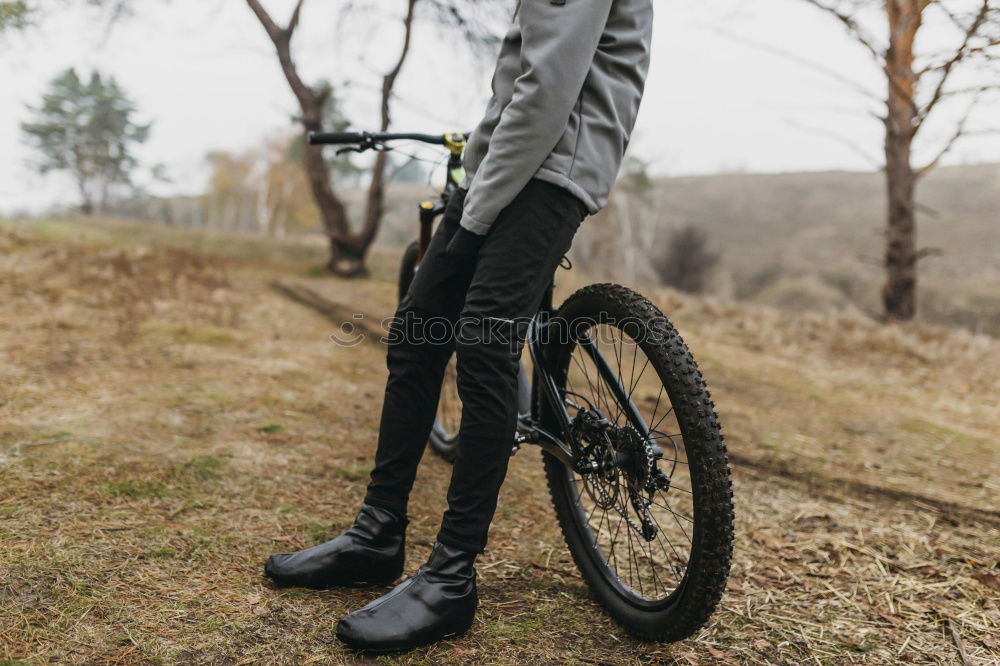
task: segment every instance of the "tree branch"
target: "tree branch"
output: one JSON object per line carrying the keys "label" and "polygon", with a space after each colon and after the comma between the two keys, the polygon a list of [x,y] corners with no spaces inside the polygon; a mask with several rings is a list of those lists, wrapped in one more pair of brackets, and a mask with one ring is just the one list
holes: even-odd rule
{"label": "tree branch", "polygon": [[925,247],[916,251],[914,259],[918,261],[925,258],[936,256],[942,256],[945,254],[942,248],[935,247]]}
{"label": "tree branch", "polygon": [[851,35],[860,43],[882,64],[885,60],[885,51],[877,46],[874,40],[865,33],[855,19],[851,16],[840,11],[835,8],[817,0],[803,0],[806,2],[836,17],[848,30]]}
{"label": "tree branch", "polygon": [[389,104],[396,81],[409,53],[412,40],[412,35],[414,23],[415,6],[419,0],[408,0],[407,14],[404,20],[404,42],[396,65],[383,78],[381,114],[381,130],[386,132],[391,121]]}
{"label": "tree branch", "polygon": [[[974,55],[985,55],[984,60],[989,61],[995,59],[995,54],[990,53],[990,50],[1000,46],[1000,38],[995,38],[984,43],[973,46],[968,46],[962,61],[971,59]],[[949,65],[950,59],[936,64],[930,64],[920,70],[917,74],[918,78],[926,74],[944,70]]]}
{"label": "tree branch", "polygon": [[875,93],[865,88],[836,70],[814,61],[809,60],[789,51],[774,46],[770,44],[755,41],[738,34],[723,29],[715,28],[714,32],[737,42],[783,58],[789,61],[822,74],[850,88],[870,100],[884,105],[884,101]]}
{"label": "tree branch", "polygon": [[989,0],[982,0],[982,3],[974,19],[965,30],[961,44],[952,57],[937,69],[941,69],[941,75],[929,101],[923,107],[918,114],[914,130],[915,134],[922,126],[924,121],[944,96],[945,87],[953,71],[967,57],[971,41],[976,37],[980,29],[984,24],[989,13]]}
{"label": "tree branch", "polygon": [[[909,104],[913,111],[917,112],[917,105],[911,94],[897,81],[896,77],[889,67],[886,49],[879,47],[874,39],[866,34],[856,20],[851,16],[818,0],[802,0],[805,2],[833,16],[847,28],[849,35],[864,47],[875,58],[876,62],[886,76],[890,86]],[[926,3],[930,0],[922,0]]]}
{"label": "tree branch", "polygon": [[870,163],[875,169],[880,170],[884,169],[884,164],[877,159],[872,157],[866,150],[851,138],[842,134],[825,127],[814,127],[802,124],[786,118],[784,122],[793,128],[830,138],[846,146]]}
{"label": "tree branch", "polygon": [[[369,188],[364,225],[359,236],[362,243],[370,243],[377,231],[385,208],[385,195],[384,191],[388,161],[387,153],[379,152],[376,157]],[[399,57],[395,65],[383,78],[381,104],[381,131],[387,131],[391,123],[390,104],[396,82],[410,51],[414,25],[415,7],[420,0],[407,0],[407,11],[404,21],[404,38]]]}
{"label": "tree branch", "polygon": [[283,73],[300,105],[303,115],[302,119],[307,128],[314,131],[319,129],[322,111],[316,91],[302,81],[291,54],[291,38],[298,24],[304,0],[298,0],[287,28],[282,28],[277,25],[258,0],[247,0],[248,5],[257,17],[275,46]]}
{"label": "tree branch", "polygon": [[966,135],[966,125],[973,111],[979,100],[979,97],[974,97],[965,113],[958,123],[954,132],[936,156],[928,163],[916,171],[916,178],[919,179],[923,177],[937,166],[943,157],[948,154],[959,139]]}
{"label": "tree branch", "polygon": [[946,91],[942,93],[942,98],[970,95],[979,95],[994,91],[1000,91],[1000,83],[995,84],[987,84],[963,88],[957,88]]}
{"label": "tree branch", "polygon": [[247,0],[247,3],[262,25],[270,38],[274,41],[278,40],[280,37],[281,30],[273,20],[266,10],[262,6],[258,0]]}
{"label": "tree branch", "polygon": [[288,38],[290,38],[298,26],[302,7],[304,3],[304,0],[298,0],[298,1],[294,9],[286,31]]}

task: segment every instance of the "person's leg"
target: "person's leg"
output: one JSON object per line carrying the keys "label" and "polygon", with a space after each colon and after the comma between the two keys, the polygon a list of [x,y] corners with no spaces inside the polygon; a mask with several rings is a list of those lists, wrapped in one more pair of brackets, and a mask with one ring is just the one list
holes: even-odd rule
{"label": "person's leg", "polygon": [[449,507],[431,556],[418,573],[375,601],[343,618],[336,629],[338,638],[353,648],[367,650],[396,650],[410,648],[466,631],[472,624],[478,601],[474,561],[485,546],[487,533],[510,456],[516,422],[517,364],[526,328],[516,324],[533,316],[558,264],[587,210],[583,204],[565,190],[533,179],[495,222],[479,253],[456,335],[460,394],[463,402],[459,449],[448,497]]}
{"label": "person's leg", "polygon": [[473,274],[471,265],[455,261],[445,253],[445,248],[459,226],[465,192],[459,191],[452,199],[409,288],[397,311],[390,329],[387,359],[389,375],[385,391],[375,462],[365,500],[369,504],[405,514],[409,495],[435,418],[445,369],[454,349],[453,330]]}
{"label": "person's leg", "polygon": [[[443,255],[444,249],[457,229],[461,217],[464,192],[459,192],[453,198],[406,296],[400,306],[390,336],[388,356],[389,378],[387,385],[375,465],[366,500],[351,528],[331,541],[294,553],[271,555],[265,566],[265,574],[278,585],[317,588],[363,584],[390,584],[402,573],[405,555],[406,503],[434,417],[444,368],[453,349],[453,322],[461,308],[472,273],[471,266],[459,266]],[[437,325],[428,330],[424,322],[437,318]]]}
{"label": "person's leg", "polygon": [[456,335],[456,349],[459,393],[463,404],[458,450],[448,495],[448,506],[437,541],[466,551],[481,552],[486,546],[488,528],[495,512],[498,494],[507,470],[516,428],[518,364],[529,320],[534,316],[559,264],[587,212],[585,205],[567,190],[539,180],[532,180],[495,222],[477,260],[475,273],[468,291]]}

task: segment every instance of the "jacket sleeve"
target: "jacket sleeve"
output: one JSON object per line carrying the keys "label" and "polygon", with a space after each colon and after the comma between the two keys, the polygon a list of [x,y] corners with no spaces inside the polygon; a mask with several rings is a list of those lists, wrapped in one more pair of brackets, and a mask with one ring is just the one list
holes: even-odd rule
{"label": "jacket sleeve", "polygon": [[502,210],[510,204],[541,166],[562,137],[574,107],[578,101],[609,17],[613,0],[521,0],[517,18],[521,33],[521,74],[515,82],[513,95],[492,135],[486,156],[478,167],[467,194],[461,225],[474,233],[485,235]]}

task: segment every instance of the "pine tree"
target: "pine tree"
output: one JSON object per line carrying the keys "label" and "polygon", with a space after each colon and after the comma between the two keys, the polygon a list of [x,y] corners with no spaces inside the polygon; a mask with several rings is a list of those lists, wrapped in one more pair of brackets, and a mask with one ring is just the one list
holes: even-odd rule
{"label": "pine tree", "polygon": [[87,82],[82,81],[75,70],[71,68],[54,78],[38,107],[29,107],[34,117],[21,125],[25,141],[35,148],[40,158],[36,165],[40,173],[65,170],[75,180],[81,200],[81,211],[87,215],[105,208],[115,185],[129,185],[138,163],[133,151],[148,138],[150,125],[135,122],[136,108],[115,80],[93,72]]}

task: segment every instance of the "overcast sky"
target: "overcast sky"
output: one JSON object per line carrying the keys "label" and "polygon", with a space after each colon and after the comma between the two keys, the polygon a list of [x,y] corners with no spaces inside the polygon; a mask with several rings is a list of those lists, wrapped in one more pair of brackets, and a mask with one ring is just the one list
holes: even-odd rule
{"label": "overcast sky", "polygon": [[[653,65],[632,151],[664,174],[873,168],[880,146],[879,126],[869,113],[878,107],[837,79],[780,55],[785,52],[810,60],[878,94],[882,82],[866,54],[845,36],[837,24],[799,0],[712,0],[657,0]],[[243,150],[288,127],[295,104],[267,38],[243,0],[174,0],[167,4],[142,1],[138,15],[106,31],[85,12],[63,10],[49,15],[41,28],[4,40],[0,53],[0,212],[76,203],[73,190],[57,176],[38,177],[27,166],[31,156],[21,139],[19,125],[27,116],[25,105],[37,103],[49,80],[69,66],[112,73],[135,100],[143,119],[153,122],[152,136],[140,153],[146,164],[163,163],[173,182],[155,187],[156,192],[199,192],[206,175],[205,154],[214,149]],[[331,0],[310,0],[295,50],[307,80],[354,81],[352,88],[341,90],[350,117],[361,130],[375,127],[378,102],[372,90],[398,50],[400,2],[379,1],[381,16],[360,17],[340,25]],[[472,127],[485,108],[492,62],[478,64],[426,23],[417,32],[414,50],[403,72],[394,113],[394,129],[435,132]],[[1000,161],[1000,140],[977,138],[958,144],[947,163]],[[918,155],[930,155],[963,109],[948,107],[928,133]],[[294,0],[269,0],[265,4],[283,23]],[[1000,117],[1000,103],[994,101],[979,110],[979,124]],[[946,32],[927,33],[929,42],[947,39]]]}

